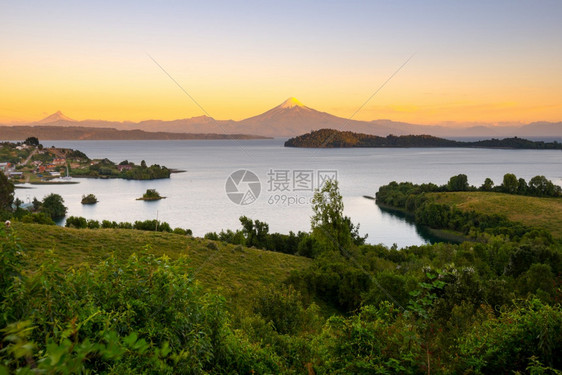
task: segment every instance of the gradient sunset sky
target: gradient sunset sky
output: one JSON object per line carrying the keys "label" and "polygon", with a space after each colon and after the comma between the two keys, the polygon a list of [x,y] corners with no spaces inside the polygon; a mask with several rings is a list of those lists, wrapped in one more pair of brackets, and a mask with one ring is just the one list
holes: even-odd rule
{"label": "gradient sunset sky", "polygon": [[264,1],[20,1],[0,1],[0,123],[38,120],[58,110],[75,119],[133,120],[186,118],[205,114],[150,59],[149,54],[214,118],[240,120],[263,112],[294,96],[309,107],[347,118],[414,53],[414,58],[354,117],[360,120],[388,119],[427,124],[446,121],[469,122],[500,122],[562,121],[562,1]]}

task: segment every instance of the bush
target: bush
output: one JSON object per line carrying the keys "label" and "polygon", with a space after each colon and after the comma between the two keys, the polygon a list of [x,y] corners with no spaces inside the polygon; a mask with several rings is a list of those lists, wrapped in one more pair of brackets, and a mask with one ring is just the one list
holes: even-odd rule
{"label": "bush", "polygon": [[[184,373],[188,374],[211,373],[279,373],[280,369],[267,353],[258,347],[252,347],[242,338],[230,329],[224,301],[220,298],[204,293],[186,272],[187,264],[185,258],[173,261],[148,255],[138,258],[134,256],[124,261],[109,259],[94,269],[88,267],[65,273],[52,263],[45,264],[27,282],[14,284],[14,293],[5,294],[4,290],[12,278],[7,262],[0,262],[0,283],[3,312],[0,316],[3,346],[0,352],[0,371],[8,372],[83,373]],[[18,253],[15,247],[13,252],[1,251],[0,256],[1,261]]]}
{"label": "bush", "polygon": [[87,220],[85,218],[81,217],[79,217],[71,216],[67,218],[65,225],[65,227],[69,227],[73,228],[82,229],[89,227],[88,226]]}
{"label": "bush", "polygon": [[214,242],[211,242],[207,243],[206,247],[211,250],[217,250],[219,249],[217,244]]}
{"label": "bush", "polygon": [[51,194],[43,198],[41,205],[40,211],[50,216],[54,220],[58,220],[64,218],[67,212],[67,208],[64,204],[64,199],[60,195],[56,194]]}
{"label": "bush", "polygon": [[40,212],[38,213],[34,213],[28,214],[24,216],[21,218],[21,222],[26,223],[31,223],[49,225],[55,225],[55,223],[50,216],[44,213]]}
{"label": "bush", "polygon": [[502,312],[498,318],[488,320],[481,324],[475,324],[467,333],[466,337],[460,340],[459,352],[460,360],[459,372],[484,373],[507,373],[524,372],[532,362],[532,356],[541,363],[557,369],[562,368],[562,357],[558,354],[562,353],[562,311],[559,305],[553,306],[544,305],[540,300],[535,299],[529,301],[519,308]]}

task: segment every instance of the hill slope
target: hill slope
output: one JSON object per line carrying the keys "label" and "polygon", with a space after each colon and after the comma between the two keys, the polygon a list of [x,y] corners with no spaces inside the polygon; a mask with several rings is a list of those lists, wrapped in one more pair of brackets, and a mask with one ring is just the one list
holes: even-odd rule
{"label": "hill slope", "polygon": [[124,259],[134,253],[146,251],[159,256],[165,255],[171,258],[186,256],[190,261],[190,266],[196,278],[204,287],[220,293],[230,299],[236,299],[236,304],[242,304],[258,287],[282,283],[287,278],[292,270],[302,270],[311,264],[311,259],[273,252],[247,248],[237,248],[233,245],[227,245],[217,242],[218,250],[212,250],[206,247],[211,241],[168,233],[159,233],[134,230],[112,229],[100,229],[94,230],[65,228],[54,226],[16,223],[14,227],[22,247],[28,251],[28,268],[31,272],[42,263],[46,257],[53,257],[60,262],[61,267],[68,268],[87,263],[93,265],[113,254],[119,258]]}
{"label": "hill slope", "polygon": [[491,214],[494,213],[505,215],[510,221],[519,222],[530,227],[535,227],[542,228],[550,232],[555,238],[562,239],[562,198],[544,198],[489,192],[447,192],[445,193],[431,193],[427,196],[434,198],[437,203],[449,204],[463,210],[472,210]]}

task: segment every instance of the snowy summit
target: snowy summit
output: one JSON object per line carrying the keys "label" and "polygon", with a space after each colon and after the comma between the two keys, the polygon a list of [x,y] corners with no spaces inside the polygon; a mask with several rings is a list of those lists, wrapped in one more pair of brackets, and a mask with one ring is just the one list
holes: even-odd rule
{"label": "snowy summit", "polygon": [[289,98],[278,107],[281,108],[290,108],[299,107],[306,108],[302,103],[295,98],[294,97],[290,97],[292,98]]}

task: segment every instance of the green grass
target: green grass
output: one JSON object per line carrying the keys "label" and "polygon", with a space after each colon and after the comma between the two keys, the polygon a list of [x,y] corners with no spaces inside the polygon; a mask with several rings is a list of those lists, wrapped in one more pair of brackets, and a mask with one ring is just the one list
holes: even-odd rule
{"label": "green grass", "polygon": [[146,251],[159,256],[165,255],[171,258],[186,256],[190,261],[190,268],[195,277],[204,288],[221,294],[231,301],[240,306],[244,305],[256,290],[263,286],[278,285],[288,277],[291,271],[304,269],[311,264],[311,260],[307,258],[248,248],[216,242],[217,251],[206,246],[213,241],[168,233],[150,232],[136,230],[114,229],[75,229],[44,225],[15,223],[14,229],[21,245],[26,250],[29,272],[33,272],[48,257],[54,257],[64,269],[75,268],[82,264],[95,265],[112,254],[118,258],[125,258],[135,253]]}
{"label": "green grass", "polygon": [[510,221],[519,222],[527,226],[541,228],[550,232],[555,238],[562,239],[562,198],[543,198],[488,192],[449,192],[447,193],[433,193],[427,196],[434,198],[437,203],[442,203],[451,205],[463,210],[473,210],[479,212],[505,215]]}

